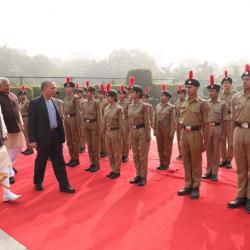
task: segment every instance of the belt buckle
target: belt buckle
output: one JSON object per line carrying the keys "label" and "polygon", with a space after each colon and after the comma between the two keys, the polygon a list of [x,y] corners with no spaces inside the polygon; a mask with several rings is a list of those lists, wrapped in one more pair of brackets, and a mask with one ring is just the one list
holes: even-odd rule
{"label": "belt buckle", "polygon": [[241,128],[249,128],[248,123],[241,123]]}
{"label": "belt buckle", "polygon": [[132,129],[136,129],[136,125],[132,125],[131,127]]}
{"label": "belt buckle", "polygon": [[68,114],[65,116],[68,118],[70,118],[70,115]]}
{"label": "belt buckle", "polygon": [[192,130],[191,126],[185,126],[185,130],[189,132],[193,131]]}
{"label": "belt buckle", "polygon": [[215,126],[215,122],[211,122],[210,125],[211,127]]}
{"label": "belt buckle", "polygon": [[88,119],[84,120],[88,123],[91,121]]}

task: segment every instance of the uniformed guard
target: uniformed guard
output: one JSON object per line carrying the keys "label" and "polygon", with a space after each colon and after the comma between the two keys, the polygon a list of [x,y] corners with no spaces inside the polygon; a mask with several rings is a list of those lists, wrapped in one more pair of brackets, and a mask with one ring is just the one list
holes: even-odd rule
{"label": "uniformed guard", "polygon": [[94,87],[90,86],[90,82],[86,79],[86,87],[84,90],[86,94],[86,102],[83,103],[83,114],[84,126],[86,137],[88,149],[88,152],[90,160],[90,166],[85,170],[91,172],[95,172],[99,170],[100,168],[99,160],[100,156],[100,144],[101,122],[101,113],[99,105],[97,100],[94,99],[94,94],[96,89]]}
{"label": "uniformed guard", "polygon": [[238,183],[237,194],[237,198],[227,204],[229,208],[236,208],[240,206],[246,205],[247,213],[250,213],[250,111],[250,66],[246,64],[245,71],[241,76],[243,83],[243,91],[235,94],[232,99],[232,116],[234,123],[233,142],[233,146],[235,159],[237,170]]}
{"label": "uniformed guard", "polygon": [[119,99],[117,103],[117,104],[123,108],[125,128],[125,132],[122,138],[122,162],[127,162],[129,158],[130,140],[129,126],[128,119],[128,108],[130,104],[130,102],[128,98],[127,99],[128,93],[124,85],[121,85],[119,90],[118,91]]}
{"label": "uniformed guard", "polygon": [[74,94],[74,89],[75,85],[73,81],[71,81],[70,77],[66,77],[66,82],[64,85],[66,96],[64,99],[63,107],[64,123],[66,138],[68,148],[70,156],[70,161],[66,164],[70,167],[74,167],[80,164],[79,159],[79,141],[80,119],[80,112],[79,101],[78,97]]}
{"label": "uniformed guard", "polygon": [[153,124],[153,114],[154,112],[153,107],[149,102],[149,98],[150,88],[148,87],[147,86],[144,90],[143,94],[142,101],[146,102],[150,107],[150,121],[152,127]]}
{"label": "uniformed guard", "polygon": [[198,97],[197,93],[199,88],[200,84],[196,79],[193,79],[193,73],[191,70],[189,73],[189,78],[185,82],[186,89],[187,93],[187,97],[180,108],[181,117],[180,118],[180,122],[182,126],[181,137],[181,149],[185,173],[185,184],[184,188],[178,191],[178,195],[184,195],[191,194],[191,198],[195,199],[199,198],[199,188],[202,175],[202,152],[206,151],[209,130],[208,117],[209,108],[207,102]]}
{"label": "uniformed guard", "polygon": [[158,153],[159,155],[160,165],[156,168],[159,170],[165,170],[169,168],[172,153],[173,141],[174,136],[176,128],[176,117],[175,108],[169,101],[171,97],[171,93],[166,90],[166,85],[163,83],[162,88],[161,96],[160,97],[161,101],[156,107],[154,114],[153,124],[154,134],[156,136]]}
{"label": "uniformed guard", "polygon": [[133,85],[131,92],[131,98],[133,99],[133,103],[129,107],[128,112],[128,116],[131,135],[131,142],[133,154],[134,163],[136,168],[136,176],[132,179],[130,181],[131,184],[137,183],[139,187],[146,184],[147,179],[148,156],[151,137],[151,130],[150,117],[149,113],[150,109],[149,105],[141,100],[142,96],[143,96],[143,92],[142,88],[138,85]]}
{"label": "uniformed guard", "polygon": [[[101,113],[102,118],[103,117],[105,108],[108,104],[108,103],[106,99],[106,94],[104,84],[100,84],[98,95],[98,101]],[[106,147],[105,142],[105,138],[103,134],[100,134],[100,156],[101,158],[105,158],[107,155]]]}
{"label": "uniformed guard", "polygon": [[233,95],[237,92],[232,90],[233,79],[232,78],[228,76],[228,72],[226,70],[223,75],[226,76],[222,79],[221,84],[222,85],[224,90],[222,92],[219,98],[227,103],[228,111],[228,119],[226,122],[225,131],[225,135],[226,139],[222,142],[221,154],[221,158],[220,167],[225,167],[229,169],[233,167],[231,162],[233,158],[233,133],[232,129],[233,123],[231,116],[231,102]]}
{"label": "uniformed guard", "polygon": [[58,110],[60,116],[63,121],[63,101],[64,100],[60,99],[60,94],[57,90],[54,97],[52,97],[52,99],[56,106]]}
{"label": "uniformed guard", "polygon": [[210,77],[210,83],[207,87],[210,98],[208,102],[210,110],[209,115],[209,135],[207,149],[206,148],[207,164],[206,172],[202,178],[205,179],[210,179],[210,177],[212,181],[218,181],[218,170],[220,159],[220,154],[222,142],[225,138],[225,128],[226,122],[228,118],[228,111],[227,104],[223,101],[219,99],[220,85],[214,83],[214,77],[212,74]]}
{"label": "uniformed guard", "polygon": [[28,110],[30,102],[28,99],[28,95],[24,85],[21,89],[18,94],[20,102],[19,105],[21,114],[23,121],[23,131],[25,138],[27,147],[25,151],[21,152],[25,155],[29,155],[33,154],[33,150],[29,143],[28,132]]}
{"label": "uniformed guard", "polygon": [[176,121],[177,125],[176,129],[177,141],[178,146],[179,154],[176,159],[178,160],[182,160],[181,150],[180,139],[181,130],[180,117],[180,108],[186,97],[186,90],[181,86],[183,85],[179,85],[178,88],[177,95],[178,99],[176,103],[175,102],[176,116]]}
{"label": "uniformed guard", "polygon": [[80,146],[79,152],[81,153],[85,152],[86,146],[86,137],[84,127],[83,117],[82,115],[83,103],[86,101],[84,97],[84,93],[83,89],[79,88],[78,84],[76,84],[76,88],[75,93],[78,97],[79,98],[80,116],[81,117],[80,122],[79,140],[79,148]]}
{"label": "uniformed guard", "polygon": [[107,100],[109,105],[105,107],[104,111],[103,122],[103,133],[105,137],[106,147],[110,164],[112,171],[106,176],[112,179],[114,179],[120,176],[121,163],[122,159],[122,139],[124,136],[125,132],[124,117],[123,108],[117,104],[118,98],[118,94],[115,90],[111,89],[109,83],[107,86]]}

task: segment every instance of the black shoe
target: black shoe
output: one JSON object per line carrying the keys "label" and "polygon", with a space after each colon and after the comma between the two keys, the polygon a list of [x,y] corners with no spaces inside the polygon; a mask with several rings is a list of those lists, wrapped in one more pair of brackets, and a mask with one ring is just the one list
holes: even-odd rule
{"label": "black shoe", "polygon": [[70,163],[71,165],[74,160],[71,159],[68,163],[65,164],[68,166],[70,166]]}
{"label": "black shoe", "polygon": [[196,187],[192,189],[191,196],[190,194],[191,199],[198,199],[199,197],[199,187]]}
{"label": "black shoe", "polygon": [[16,175],[18,171],[16,171],[18,170],[13,167],[13,169],[15,173]]}
{"label": "black shoe", "polygon": [[43,187],[42,184],[35,184],[35,187],[34,187],[36,191],[43,191]]}
{"label": "black shoe", "polygon": [[241,206],[246,205],[247,201],[247,198],[241,198],[237,197],[237,198],[229,202],[228,205],[229,208],[237,208]]}
{"label": "black shoe", "polygon": [[128,162],[129,159],[128,156],[122,156],[122,162]]}
{"label": "black shoe", "polygon": [[179,190],[177,193],[179,196],[183,196],[191,193],[192,192],[192,188],[188,188],[184,187],[184,188]]}
{"label": "black shoe", "polygon": [[212,176],[211,172],[209,175],[209,173],[205,173],[202,177],[204,179],[210,179]]}
{"label": "black shoe", "polygon": [[60,186],[60,192],[73,193],[75,193],[75,189],[73,187],[69,186]]}
{"label": "black shoe", "polygon": [[217,174],[212,174],[211,179],[213,181],[218,181],[218,177]]}
{"label": "black shoe", "polygon": [[226,161],[223,161],[219,163],[219,167],[226,167]]}
{"label": "black shoe", "polygon": [[24,153],[24,155],[30,155],[34,153],[33,149],[27,149]]}
{"label": "black shoe", "polygon": [[250,199],[247,199],[246,206],[246,210],[249,215],[250,213]]}
{"label": "black shoe", "polygon": [[107,177],[111,177],[114,172],[113,171],[111,172],[110,173],[105,176]]}
{"label": "black shoe", "polygon": [[81,153],[85,152],[85,148],[80,148],[80,153]]}
{"label": "black shoe", "polygon": [[177,158],[176,156],[176,160],[182,160],[182,156],[180,154]]}
{"label": "black shoe", "polygon": [[90,168],[91,170],[94,166],[94,164],[91,164],[87,169],[86,167],[85,171],[90,171]]}
{"label": "black shoe", "polygon": [[79,159],[78,160],[74,160],[67,166],[71,167],[75,167],[79,165],[80,164]]}
{"label": "black shoe", "polygon": [[100,152],[100,158],[104,158],[108,155],[107,154],[106,152]]}
{"label": "black shoe", "polygon": [[89,172],[95,172],[99,170],[100,168],[100,166],[98,165],[94,165],[90,168]]}
{"label": "black shoe", "polygon": [[113,174],[109,177],[112,179],[115,179],[119,177],[120,177],[120,173],[111,173]]}
{"label": "black shoe", "polygon": [[146,178],[141,177],[138,183],[136,184],[139,186],[144,186],[145,185],[147,181]]}
{"label": "black shoe", "polygon": [[128,182],[130,182],[130,184],[134,184],[139,182],[141,178],[140,176],[136,176]]}
{"label": "black shoe", "polygon": [[224,166],[228,169],[231,169],[232,168],[232,164],[231,161],[226,161],[226,166]]}
{"label": "black shoe", "polygon": [[166,170],[170,167],[166,165],[160,164],[161,165],[156,168],[159,170]]}
{"label": "black shoe", "polygon": [[9,182],[10,184],[14,184],[15,182],[15,181],[14,177],[9,177]]}

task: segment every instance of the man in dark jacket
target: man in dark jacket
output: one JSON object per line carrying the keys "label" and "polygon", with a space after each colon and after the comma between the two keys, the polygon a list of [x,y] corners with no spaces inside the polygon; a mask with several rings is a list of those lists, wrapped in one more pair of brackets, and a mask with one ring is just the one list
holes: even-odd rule
{"label": "man in dark jacket", "polygon": [[38,192],[43,190],[42,182],[43,182],[46,165],[49,155],[52,162],[54,172],[60,187],[60,191],[63,192],[73,193],[76,191],[69,184],[66,171],[66,166],[63,155],[63,143],[65,142],[65,138],[63,124],[59,114],[58,110],[51,97],[55,96],[56,88],[55,81],[47,80],[41,84],[42,95],[32,100],[29,107],[29,118],[28,122],[29,140],[32,147],[37,149],[37,156],[35,161],[34,180],[35,188]]}

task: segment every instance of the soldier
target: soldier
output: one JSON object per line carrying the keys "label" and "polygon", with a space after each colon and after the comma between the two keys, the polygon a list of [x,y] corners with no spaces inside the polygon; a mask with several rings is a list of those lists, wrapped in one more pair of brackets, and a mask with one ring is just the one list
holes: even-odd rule
{"label": "soldier", "polygon": [[80,123],[79,140],[79,148],[80,146],[79,152],[81,153],[85,152],[86,146],[86,138],[84,126],[82,111],[83,107],[83,103],[86,101],[84,97],[84,92],[80,87],[79,89],[78,85],[75,91],[76,96],[77,95],[79,99],[80,113],[81,118]]}
{"label": "soldier", "polygon": [[234,122],[233,131],[233,146],[235,159],[237,170],[238,183],[237,194],[237,198],[227,204],[229,208],[236,208],[240,206],[246,205],[247,213],[250,213],[250,111],[250,66],[246,64],[245,71],[241,77],[243,82],[243,86],[244,90],[240,92],[235,94],[232,99],[232,118]]}
{"label": "soldier", "polygon": [[86,87],[84,90],[86,94],[86,100],[83,104],[83,114],[84,126],[86,137],[90,162],[90,166],[85,170],[91,172],[95,172],[99,170],[100,168],[99,162],[100,154],[99,145],[100,141],[101,125],[101,115],[100,108],[98,103],[99,102],[94,99],[95,88],[91,86],[90,87],[90,83],[87,79],[86,83]]}
{"label": "soldier", "polygon": [[123,108],[125,128],[125,132],[122,138],[122,162],[127,162],[129,158],[128,159],[129,154],[130,144],[130,135],[129,131],[128,114],[128,108],[130,104],[130,102],[128,98],[127,97],[128,93],[124,86],[125,85],[121,85],[119,91],[118,89],[119,101],[116,103]]}
{"label": "soldier", "polygon": [[154,125],[153,123],[154,135],[156,136],[158,152],[160,161],[160,165],[156,168],[159,170],[165,170],[169,168],[171,158],[173,142],[176,126],[176,119],[175,108],[169,101],[172,95],[166,89],[166,85],[163,84],[162,87],[161,97],[161,101],[156,107],[154,114]]}
{"label": "soldier", "polygon": [[60,98],[60,94],[57,90],[55,93],[55,95],[56,96],[52,97],[52,99],[56,106],[58,110],[60,116],[63,121],[63,102]]}
{"label": "soldier", "polygon": [[221,86],[222,84],[224,90],[223,91],[220,96],[220,99],[226,102],[228,107],[228,120],[226,121],[225,132],[226,139],[222,142],[221,154],[221,158],[220,167],[225,167],[229,169],[233,167],[231,162],[233,158],[233,132],[232,130],[233,122],[231,118],[231,102],[233,95],[237,92],[232,90],[232,86],[233,80],[230,76],[229,78],[226,70],[224,74],[226,76],[222,79]]}
{"label": "soldier", "polygon": [[178,160],[182,160],[181,150],[180,139],[181,130],[180,117],[180,108],[186,97],[186,91],[183,87],[182,89],[182,85],[180,85],[179,84],[177,93],[178,99],[175,105],[176,113],[176,118],[177,128],[176,126],[177,141],[178,145],[179,155],[176,159]]}
{"label": "soldier", "polygon": [[225,125],[228,118],[228,111],[227,104],[223,101],[219,99],[220,85],[214,83],[214,77],[212,74],[210,77],[210,83],[207,87],[210,98],[208,102],[210,110],[209,115],[209,135],[207,148],[206,152],[207,160],[207,167],[206,172],[202,178],[205,179],[210,179],[210,177],[212,181],[218,181],[218,169],[220,158],[221,145],[223,140],[225,140]]}
{"label": "soldier", "polygon": [[132,179],[130,181],[131,184],[137,183],[139,187],[140,186],[145,186],[147,179],[148,155],[151,136],[150,112],[150,106],[146,103],[141,100],[142,96],[143,96],[143,92],[142,88],[138,85],[133,85],[131,93],[131,98],[133,99],[133,103],[129,107],[128,112],[128,116],[131,135],[131,142],[133,154],[134,162],[136,169],[136,176]]}
{"label": "soldier", "polygon": [[106,176],[112,179],[114,179],[120,176],[120,172],[122,156],[122,139],[125,133],[124,118],[123,108],[116,103],[118,99],[118,95],[116,91],[112,89],[110,89],[110,85],[107,85],[107,100],[109,105],[105,107],[103,121],[104,128],[103,129],[103,133],[105,136],[106,147],[110,164],[112,171]]}
{"label": "soldier", "polygon": [[208,120],[208,115],[209,109],[208,105],[205,101],[198,97],[197,93],[199,88],[200,84],[196,79],[193,79],[193,73],[191,70],[189,73],[189,78],[185,82],[187,94],[187,97],[180,108],[180,122],[182,127],[181,134],[181,149],[185,172],[185,187],[178,191],[178,195],[184,195],[191,194],[191,198],[195,199],[199,198],[199,188],[202,175],[202,153],[206,150],[208,138],[209,129]]}
{"label": "soldier", "polygon": [[153,123],[153,111],[154,113],[153,108],[154,107],[150,104],[149,103],[149,96],[150,88],[148,87],[146,87],[143,93],[142,101],[143,101],[149,105],[150,107],[150,122],[152,127]]}
{"label": "soldier", "polygon": [[74,94],[74,90],[75,84],[70,80],[70,76],[66,78],[66,82],[64,85],[66,96],[64,99],[63,110],[65,131],[67,144],[70,156],[70,161],[66,164],[70,167],[74,167],[80,164],[79,159],[79,139],[80,119],[80,115],[79,98]]}
{"label": "soldier", "polygon": [[28,132],[28,109],[30,102],[28,99],[27,91],[26,91],[24,86],[22,86],[21,92],[20,90],[18,94],[19,98],[19,105],[21,114],[23,121],[23,132],[25,137],[26,145],[27,146],[26,150],[21,153],[25,155],[29,155],[33,154],[33,150],[29,143]]}
{"label": "soldier", "polygon": [[[104,110],[108,105],[108,103],[105,97],[106,91],[105,93],[104,84],[101,84],[99,90],[98,95],[99,105],[101,113],[102,118],[104,114]],[[107,155],[105,142],[105,138],[103,134],[101,134],[100,137],[100,156],[101,158],[105,158]]]}

